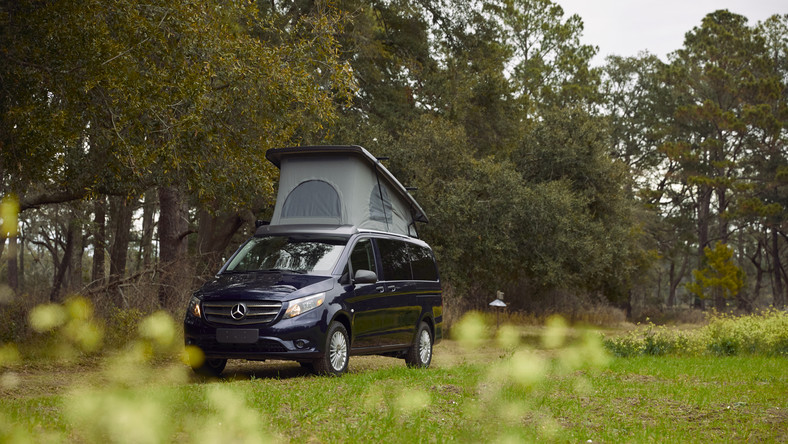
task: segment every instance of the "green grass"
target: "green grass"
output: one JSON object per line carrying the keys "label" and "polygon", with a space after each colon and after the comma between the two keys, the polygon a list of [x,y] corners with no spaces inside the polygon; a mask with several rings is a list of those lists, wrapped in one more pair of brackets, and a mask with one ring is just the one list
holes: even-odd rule
{"label": "green grass", "polygon": [[22,359],[9,352],[0,364],[0,442],[112,442],[127,443],[192,442],[392,442],[674,442],[788,442],[788,358],[782,355],[746,353],[731,357],[711,354],[611,357],[597,332],[569,328],[560,318],[550,319],[545,327],[505,327],[493,330],[479,317],[471,316],[455,327],[457,341],[447,340],[436,346],[431,370],[408,369],[400,359],[376,357],[352,357],[349,373],[340,378],[314,377],[292,362],[230,362],[222,380],[203,381],[194,378],[188,368],[175,357],[181,344],[173,320],[160,314],[142,320],[140,336],[121,351],[100,356],[84,350],[94,350],[95,338],[89,317],[76,310],[77,315],[41,317],[47,336],[63,340],[48,352],[60,360]]}
{"label": "green grass", "polygon": [[585,436],[606,442],[645,442],[654,440],[666,442],[712,442],[745,440],[781,442],[788,438],[788,420],[787,409],[788,381],[785,375],[788,363],[784,358],[748,357],[709,358],[704,357],[641,357],[613,360],[610,368],[588,378],[589,388],[586,394],[574,397],[565,389],[562,397],[569,409],[568,417],[581,418],[585,413],[585,419],[571,428],[573,437],[578,438]]}
{"label": "green grass", "polygon": [[[384,358],[362,358],[362,362],[374,362],[373,368],[351,373],[340,378],[313,377],[288,363],[236,365],[225,380],[208,382],[167,380],[130,387],[120,381],[91,386],[92,373],[80,374],[83,380],[57,394],[26,397],[20,394],[0,400],[0,441],[33,441],[207,442],[219,437],[251,442],[280,441],[303,442],[497,442],[504,438],[517,442],[542,440],[572,442],[712,442],[745,440],[783,443],[788,437],[788,359],[777,357],[656,357],[614,358],[606,368],[582,369],[565,373],[549,370],[544,377],[523,385],[514,378],[494,376],[516,358],[505,354],[485,363],[448,364],[424,371],[407,369],[400,361]],[[436,347],[436,353],[457,353],[451,342]],[[168,372],[169,364],[158,368]]]}

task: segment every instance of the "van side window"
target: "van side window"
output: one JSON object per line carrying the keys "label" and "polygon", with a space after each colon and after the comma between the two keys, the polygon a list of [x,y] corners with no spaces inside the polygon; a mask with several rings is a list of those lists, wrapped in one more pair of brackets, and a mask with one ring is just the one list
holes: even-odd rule
{"label": "van side window", "polygon": [[414,278],[415,280],[436,281],[438,280],[437,268],[431,251],[427,248],[417,245],[409,244],[409,249],[411,256],[411,262]]}
{"label": "van side window", "polygon": [[352,270],[354,274],[359,270],[368,270],[377,273],[374,252],[372,242],[368,239],[361,239],[354,247],[351,253],[349,261]]}
{"label": "van side window", "polygon": [[399,280],[411,280],[412,276],[409,256],[408,251],[408,244],[401,241],[386,239],[377,239],[377,241],[380,252],[383,270],[383,278],[388,281]]}

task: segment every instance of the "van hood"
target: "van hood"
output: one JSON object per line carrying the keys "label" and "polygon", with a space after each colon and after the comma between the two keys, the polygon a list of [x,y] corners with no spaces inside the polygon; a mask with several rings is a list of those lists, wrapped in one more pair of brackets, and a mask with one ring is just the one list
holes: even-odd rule
{"label": "van hood", "polygon": [[276,271],[253,271],[236,273],[232,272],[226,272],[205,283],[196,294],[204,300],[226,300],[230,299],[267,300],[279,300],[284,301],[315,292],[328,291],[333,287],[333,276],[318,276]]}

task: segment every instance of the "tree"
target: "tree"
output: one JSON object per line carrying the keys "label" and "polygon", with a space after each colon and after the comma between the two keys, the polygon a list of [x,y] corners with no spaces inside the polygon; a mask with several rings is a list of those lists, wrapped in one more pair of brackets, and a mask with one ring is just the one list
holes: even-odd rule
{"label": "tree", "polygon": [[702,269],[693,271],[694,282],[688,285],[688,290],[701,298],[716,297],[721,293],[725,299],[730,299],[736,296],[744,285],[745,275],[742,269],[733,262],[733,249],[729,246],[718,241],[713,248],[706,247],[704,251],[707,266]]}
{"label": "tree", "polygon": [[[661,74],[665,68],[665,64],[653,54],[643,53],[638,57],[626,57],[612,56],[607,59],[604,69],[603,92],[605,103],[603,110],[608,119],[612,146],[611,154],[625,163],[628,167],[638,191],[651,189],[657,193],[663,193],[665,186],[665,177],[654,177],[654,171],[660,168],[674,169],[673,165],[665,163],[666,159],[658,153],[657,147],[664,143],[668,132],[668,123],[666,117],[670,111],[670,101]],[[641,196],[647,204],[657,203],[652,199],[653,193],[648,193]]]}
{"label": "tree", "polygon": [[[524,180],[530,184],[560,184],[572,205],[559,211],[563,212],[578,226],[563,225],[566,232],[557,234],[567,237],[567,245],[557,249],[550,254],[566,260],[560,280],[574,280],[569,276],[576,276],[576,285],[589,291],[599,291],[613,301],[622,303],[627,300],[630,281],[644,254],[636,244],[642,230],[638,225],[642,223],[634,218],[634,208],[629,193],[629,179],[625,166],[609,156],[609,135],[605,120],[591,115],[580,108],[555,109],[548,113],[523,140],[514,155],[515,163]],[[546,239],[539,234],[532,239]]]}
{"label": "tree", "polygon": [[[331,12],[320,11],[301,18],[286,29],[277,29],[249,2],[218,3],[206,1],[182,3],[127,0],[41,3],[27,0],[3,3],[0,13],[0,92],[0,142],[4,155],[0,157],[1,193],[17,192],[22,212],[37,207],[109,195],[132,200],[152,189],[175,190],[188,202],[218,211],[230,211],[273,200],[274,168],[261,161],[267,148],[285,145],[322,130],[335,114],[335,104],[353,90],[352,74],[338,56],[334,30],[338,24]],[[111,255],[118,275],[126,254],[127,242],[119,242]],[[190,228],[165,238],[162,251],[178,248]],[[102,210],[96,211],[97,233],[105,224]],[[172,218],[171,207],[163,205],[161,217]],[[95,257],[98,280],[103,261]],[[93,239],[101,250],[102,235]],[[110,213],[110,220],[128,220]]]}
{"label": "tree", "polygon": [[783,307],[788,303],[788,285],[783,284],[788,281],[781,253],[781,238],[788,240],[786,221],[788,217],[788,142],[785,130],[788,126],[788,15],[774,15],[759,25],[759,31],[765,37],[768,56],[773,70],[774,77],[780,80],[779,94],[774,94],[767,107],[760,108],[765,117],[772,118],[770,127],[760,135],[759,139],[762,149],[758,151],[750,166],[751,174],[756,177],[752,198],[747,202],[751,205],[743,210],[748,214],[758,215],[771,232],[767,250],[771,257],[774,288],[774,306]]}
{"label": "tree", "polygon": [[590,61],[597,52],[597,48],[580,43],[583,27],[582,19],[577,15],[572,15],[564,19],[564,9],[557,3],[550,0],[503,0],[499,2],[492,2],[496,18],[502,22],[505,34],[504,39],[513,49],[511,62],[513,77],[516,83],[518,92],[528,100],[527,110],[529,114],[535,109],[579,105],[585,103],[593,103],[598,100],[599,70],[590,66]]}
{"label": "tree", "polygon": [[661,280],[666,274],[668,292],[666,301],[667,307],[673,307],[677,301],[677,290],[687,274],[692,255],[688,248],[694,240],[692,233],[693,216],[686,187],[676,185],[671,179],[679,167],[678,163],[660,152],[659,148],[669,141],[673,102],[664,78],[665,64],[653,54],[642,53],[637,57],[625,57],[611,56],[607,60],[603,85],[605,104],[602,110],[609,122],[613,156],[627,165],[632,179],[629,192],[639,203],[639,219],[644,231],[641,248],[650,249],[652,257],[658,256],[659,260],[652,262],[655,266],[653,278],[646,273],[641,274],[641,285],[656,294],[656,300],[663,300]]}
{"label": "tree", "polygon": [[[731,210],[745,182],[742,176],[743,161],[761,148],[756,143],[759,133],[772,131],[771,118],[767,113],[760,112],[779,84],[772,74],[763,38],[745,23],[747,18],[721,10],[707,15],[700,26],[687,33],[684,48],[677,51],[667,72],[667,81],[677,102],[672,118],[674,128],[671,133],[672,140],[664,144],[661,148],[671,160],[678,164],[677,175],[695,198],[699,268],[703,269],[704,250],[714,239],[725,244],[729,243]],[[725,298],[719,291],[713,300],[720,311],[725,308]]]}

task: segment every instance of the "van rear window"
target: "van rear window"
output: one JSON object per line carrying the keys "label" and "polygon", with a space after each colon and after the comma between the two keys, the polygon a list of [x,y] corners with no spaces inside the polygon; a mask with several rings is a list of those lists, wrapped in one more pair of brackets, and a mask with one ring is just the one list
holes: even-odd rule
{"label": "van rear window", "polygon": [[438,277],[437,269],[432,253],[428,248],[402,241],[387,239],[376,239],[379,247],[385,280],[414,280],[437,281]]}
{"label": "van rear window", "polygon": [[413,279],[415,280],[438,281],[438,275],[436,265],[431,251],[427,248],[417,245],[410,244],[409,249],[411,257],[411,265],[413,273]]}

